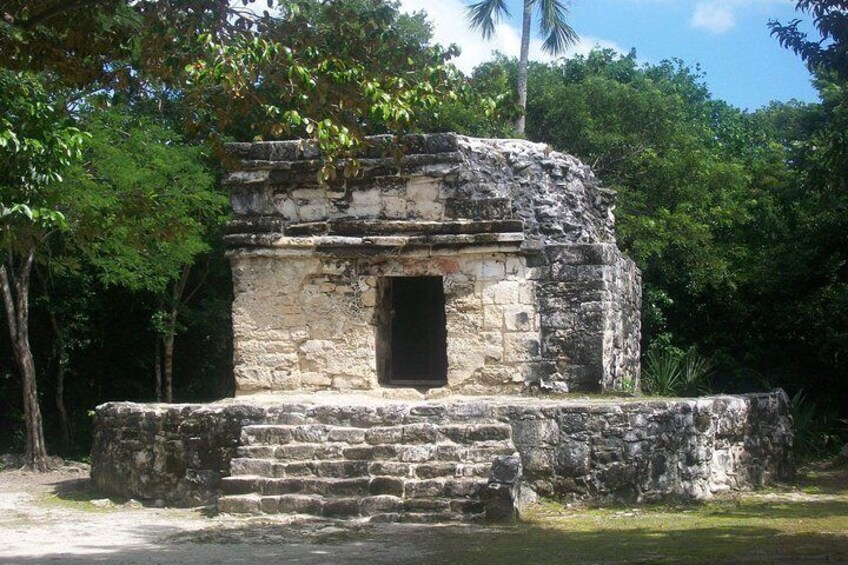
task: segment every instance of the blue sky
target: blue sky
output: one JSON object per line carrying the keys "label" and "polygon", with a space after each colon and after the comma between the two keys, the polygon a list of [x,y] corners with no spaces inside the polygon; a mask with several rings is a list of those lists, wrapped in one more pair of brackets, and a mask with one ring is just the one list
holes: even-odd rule
{"label": "blue sky", "polygon": [[[767,27],[770,18],[786,22],[798,16],[792,0],[575,0],[571,6],[570,22],[582,39],[571,51],[583,54],[596,45],[626,52],[635,47],[639,60],[651,63],[675,57],[690,65],[699,64],[713,96],[739,107],[753,110],[773,100],[786,101],[793,98],[803,101],[817,101],[816,93],[810,84],[809,74],[799,58],[780,46]],[[514,19],[498,24],[495,37],[489,43],[467,30],[463,0],[401,0],[402,8],[408,11],[426,10],[434,27],[435,40],[441,43],[457,43],[464,52],[457,63],[465,72],[490,57],[495,49],[513,57],[518,55],[520,0],[506,0]],[[531,47],[531,59],[550,60],[540,49],[541,41],[534,37]]]}

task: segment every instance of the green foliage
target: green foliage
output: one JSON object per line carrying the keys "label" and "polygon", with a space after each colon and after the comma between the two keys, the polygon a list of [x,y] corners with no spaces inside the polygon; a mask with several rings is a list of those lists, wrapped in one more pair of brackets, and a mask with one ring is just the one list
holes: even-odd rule
{"label": "green foliage", "polygon": [[[281,18],[262,20],[256,33],[223,38],[208,34],[201,36],[204,47],[202,57],[186,67],[188,79],[186,86],[187,102],[197,109],[198,125],[235,133],[241,138],[309,138],[317,142],[325,157],[324,181],[335,175],[334,159],[352,156],[366,133],[400,132],[411,128],[419,116],[427,115],[455,99],[461,87],[461,74],[445,62],[456,50],[427,46],[425,39],[429,34],[422,20],[400,15],[396,5],[379,0],[351,0],[344,2],[322,2],[302,0],[285,6]],[[356,162],[346,173],[356,174]]]}
{"label": "green foliage", "polygon": [[0,245],[14,253],[26,253],[40,245],[50,230],[64,227],[64,216],[58,208],[62,201],[62,191],[58,188],[64,172],[81,154],[81,148],[86,136],[77,129],[50,98],[39,78],[30,74],[14,72],[0,68]]}
{"label": "green foliage", "polygon": [[814,24],[819,34],[819,38],[810,38],[808,34],[799,29],[801,19],[795,19],[786,24],[773,20],[768,23],[772,34],[778,38],[782,46],[792,50],[804,60],[813,73],[833,73],[843,81],[848,80],[848,7],[844,0],[796,0],[796,10],[806,15],[812,16]]}
{"label": "green foliage", "polygon": [[493,138],[506,138],[514,136],[514,123],[521,112],[517,102],[514,86],[516,79],[514,66],[510,67],[503,63],[506,59],[499,55],[496,61],[480,65],[458,93],[456,100],[445,100],[431,112],[421,115],[415,125],[415,130],[425,132],[455,132],[476,137]]}
{"label": "green foliage", "polygon": [[[542,46],[545,51],[553,55],[559,54],[577,41],[577,34],[566,21],[569,10],[568,4],[559,0],[524,0],[536,9],[540,37],[544,39]],[[467,13],[468,21],[471,28],[480,32],[483,37],[489,39],[494,33],[496,24],[503,18],[511,15],[504,0],[482,0],[467,6]]]}
{"label": "green foliage", "polygon": [[695,396],[708,394],[710,390],[709,380],[713,369],[712,360],[702,356],[692,347],[685,352],[673,347],[654,347],[649,350],[645,357],[642,378],[642,386],[645,393],[657,396]]}
{"label": "green foliage", "polygon": [[[591,165],[604,184],[618,191],[617,220],[619,243],[642,269],[644,286],[643,344],[663,343],[688,349],[692,345],[713,359],[712,385],[720,390],[743,391],[761,388],[765,382],[794,391],[803,386],[827,404],[839,399],[848,357],[846,279],[846,208],[844,131],[848,131],[840,85],[819,79],[823,104],[776,103],[751,114],[712,99],[698,70],[676,60],[640,66],[635,56],[597,50],[585,56],[546,65],[531,64],[526,128],[530,138],[576,155]],[[503,91],[496,78],[515,76],[516,62],[501,58],[476,69],[473,84],[491,98]],[[663,360],[672,366],[676,356],[669,354]]]}
{"label": "green foliage", "polygon": [[637,67],[635,53],[622,57],[610,51],[595,51],[587,57],[579,57],[551,66],[532,66],[528,115],[528,135],[574,153],[589,162],[609,187],[619,190],[619,234],[622,244],[644,270],[652,271],[646,279],[673,297],[672,285],[692,295],[734,285],[732,250],[723,235],[749,218],[750,197],[747,193],[748,178],[744,163],[729,152],[713,120],[724,126],[730,125],[722,112],[733,115],[723,106],[711,101],[697,74],[679,62],[664,62],[656,66]]}
{"label": "green foliage", "polygon": [[834,409],[820,406],[801,388],[792,396],[790,406],[795,433],[794,444],[794,451],[801,462],[834,455],[843,445],[848,435],[845,420],[840,421],[838,415]]}
{"label": "green foliage", "polygon": [[192,264],[198,255],[209,251],[208,235],[226,219],[227,198],[215,188],[213,175],[208,165],[208,149],[184,144],[177,134],[159,120],[133,112],[130,108],[98,108],[86,114],[84,123],[91,136],[85,155],[85,163],[68,175],[65,186],[69,202],[68,220],[73,224],[74,242],[106,284],[160,293],[179,276],[183,267]]}
{"label": "green foliage", "polygon": [[[256,0],[237,3],[226,0],[89,0],[83,3],[48,0],[36,6],[17,0],[4,9],[4,21],[0,26],[0,64],[12,67],[51,71],[58,83],[86,90],[131,93],[158,92],[161,99],[180,97],[184,117],[194,130],[215,136],[235,135],[240,138],[307,137],[318,143],[326,159],[325,176],[334,174],[333,160],[352,154],[366,132],[379,129],[395,133],[411,127],[417,117],[454,98],[462,76],[446,62],[456,51],[426,45],[422,20],[399,15],[396,5],[380,0],[270,2],[262,16],[246,8]],[[89,36],[89,44],[78,39]]]}

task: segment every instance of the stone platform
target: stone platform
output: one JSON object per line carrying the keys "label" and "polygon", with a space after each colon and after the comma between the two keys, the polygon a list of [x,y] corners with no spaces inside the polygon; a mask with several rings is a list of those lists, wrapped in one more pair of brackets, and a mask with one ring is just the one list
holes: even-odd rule
{"label": "stone platform", "polygon": [[439,401],[408,401],[335,394],[249,396],[206,404],[182,405],[107,403],[96,410],[91,479],[102,494],[179,506],[217,504],[219,511],[234,513],[285,513],[389,521],[509,520],[516,518],[524,495],[626,503],[705,499],[720,491],[752,488],[792,476],[791,448],[793,437],[787,395],[779,392],[684,399],[457,397]]}

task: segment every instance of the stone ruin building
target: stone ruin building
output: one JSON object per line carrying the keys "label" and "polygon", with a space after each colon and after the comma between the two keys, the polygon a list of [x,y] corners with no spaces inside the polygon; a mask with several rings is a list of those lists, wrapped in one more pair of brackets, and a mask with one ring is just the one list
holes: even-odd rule
{"label": "stone ruin building", "polygon": [[639,379],[640,283],[638,269],[616,247],[612,209],[615,194],[600,187],[590,170],[573,158],[524,141],[484,140],[447,135],[406,136],[400,160],[387,151],[388,139],[375,139],[373,152],[361,160],[361,174],[326,185],[317,182],[319,161],[298,142],[235,144],[230,148],[242,165],[228,176],[234,213],[226,240],[232,261],[235,297],[233,312],[236,381],[239,393],[260,390],[339,391],[377,391],[387,387],[414,387],[439,396],[456,393],[491,394],[503,393],[635,390]]}
{"label": "stone ruin building", "polygon": [[601,187],[589,168],[574,158],[527,141],[474,139],[448,133],[402,137],[399,157],[389,137],[371,137],[357,176],[319,183],[320,158],[315,148],[301,142],[236,143],[229,147],[235,164],[226,178],[234,213],[226,234],[234,281],[233,325],[236,398],[203,405],[106,404],[97,409],[92,477],[101,492],[177,505],[216,503],[220,511],[235,513],[289,513],[386,521],[509,520],[534,496],[638,502],[674,498],[705,499],[717,491],[753,487],[791,474],[791,425],[783,392],[690,399],[645,400],[626,395],[577,399],[573,393],[638,393],[641,275],[616,246],[613,215],[614,193]]}

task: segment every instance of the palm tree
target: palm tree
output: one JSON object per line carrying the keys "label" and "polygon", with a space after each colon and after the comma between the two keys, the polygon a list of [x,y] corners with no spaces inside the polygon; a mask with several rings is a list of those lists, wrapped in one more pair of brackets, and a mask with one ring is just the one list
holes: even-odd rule
{"label": "palm tree", "polygon": [[[538,14],[540,36],[544,37],[543,50],[553,55],[559,54],[577,41],[577,35],[573,28],[566,23],[568,7],[562,0],[523,0],[523,13],[521,43],[518,72],[517,90],[522,113],[516,123],[516,129],[520,135],[524,135],[527,92],[527,75],[532,9],[535,5]],[[510,16],[505,0],[481,0],[467,7],[467,14],[471,28],[480,31],[485,39],[489,39],[494,33],[496,23],[504,16]]]}

